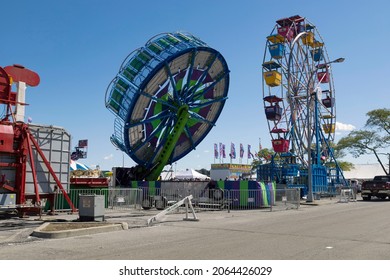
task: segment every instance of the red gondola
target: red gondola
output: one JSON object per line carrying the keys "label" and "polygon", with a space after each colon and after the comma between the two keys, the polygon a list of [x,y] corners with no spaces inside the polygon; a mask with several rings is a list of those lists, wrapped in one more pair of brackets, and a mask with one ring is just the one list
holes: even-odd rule
{"label": "red gondola", "polygon": [[280,153],[284,153],[289,151],[289,140],[285,139],[275,139],[273,140],[272,141],[272,145],[275,152]]}

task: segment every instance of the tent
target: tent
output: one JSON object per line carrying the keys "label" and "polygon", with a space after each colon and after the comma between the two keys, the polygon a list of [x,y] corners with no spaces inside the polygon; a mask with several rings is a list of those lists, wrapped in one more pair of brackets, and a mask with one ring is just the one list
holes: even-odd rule
{"label": "tent", "polygon": [[180,171],[176,172],[174,178],[178,180],[192,180],[196,179],[201,180],[208,180],[211,178],[207,176],[198,172],[193,169],[187,169],[184,171]]}
{"label": "tent", "polygon": [[386,175],[386,174],[379,163],[376,163],[372,164],[354,164],[354,166],[352,170],[348,171],[343,171],[343,174],[346,179],[365,179],[363,180],[372,179],[374,176],[379,175]]}
{"label": "tent", "polygon": [[84,164],[81,163],[76,161],[71,160],[70,165],[70,169],[71,171],[80,170],[90,170],[90,168]]}

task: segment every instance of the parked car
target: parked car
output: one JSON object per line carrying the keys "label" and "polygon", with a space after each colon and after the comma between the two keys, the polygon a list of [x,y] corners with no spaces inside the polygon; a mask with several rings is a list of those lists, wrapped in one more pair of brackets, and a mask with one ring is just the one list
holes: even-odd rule
{"label": "parked car", "polygon": [[364,201],[365,200],[371,200],[371,197],[377,197],[382,199],[386,199],[388,196],[390,199],[390,176],[388,175],[381,175],[379,176],[375,176],[372,180],[364,181],[361,188],[361,195]]}

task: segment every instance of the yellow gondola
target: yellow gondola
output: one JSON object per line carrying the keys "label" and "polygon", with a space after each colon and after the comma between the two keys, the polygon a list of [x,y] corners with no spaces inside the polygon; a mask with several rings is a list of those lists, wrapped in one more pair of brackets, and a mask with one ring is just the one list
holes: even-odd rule
{"label": "yellow gondola", "polygon": [[327,133],[335,133],[335,124],[324,124],[323,127],[324,132]]}

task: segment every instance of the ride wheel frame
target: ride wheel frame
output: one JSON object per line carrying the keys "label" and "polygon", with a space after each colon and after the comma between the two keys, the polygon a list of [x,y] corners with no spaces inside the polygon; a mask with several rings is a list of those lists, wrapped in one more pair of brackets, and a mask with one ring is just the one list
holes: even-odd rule
{"label": "ride wheel frame", "polygon": [[263,100],[268,125],[274,149],[277,153],[288,153],[294,155],[303,166],[308,166],[307,146],[314,147],[314,161],[319,163],[321,159],[329,157],[329,145],[334,141],[335,127],[336,122],[335,91],[330,60],[323,39],[315,26],[305,18],[298,16],[278,20],[267,39],[263,60]]}
{"label": "ride wheel frame", "polygon": [[152,38],[142,47],[130,53],[121,66],[119,72],[110,84],[106,92],[106,106],[116,117],[114,128],[114,133],[111,138],[113,144],[128,155],[138,164],[146,169],[152,169],[158,164],[163,165],[172,163],[182,158],[196,147],[210,131],[215,124],[224,106],[227,96],[229,84],[229,70],[226,62],[221,54],[196,37],[188,33],[178,32],[174,33],[162,33]]}

